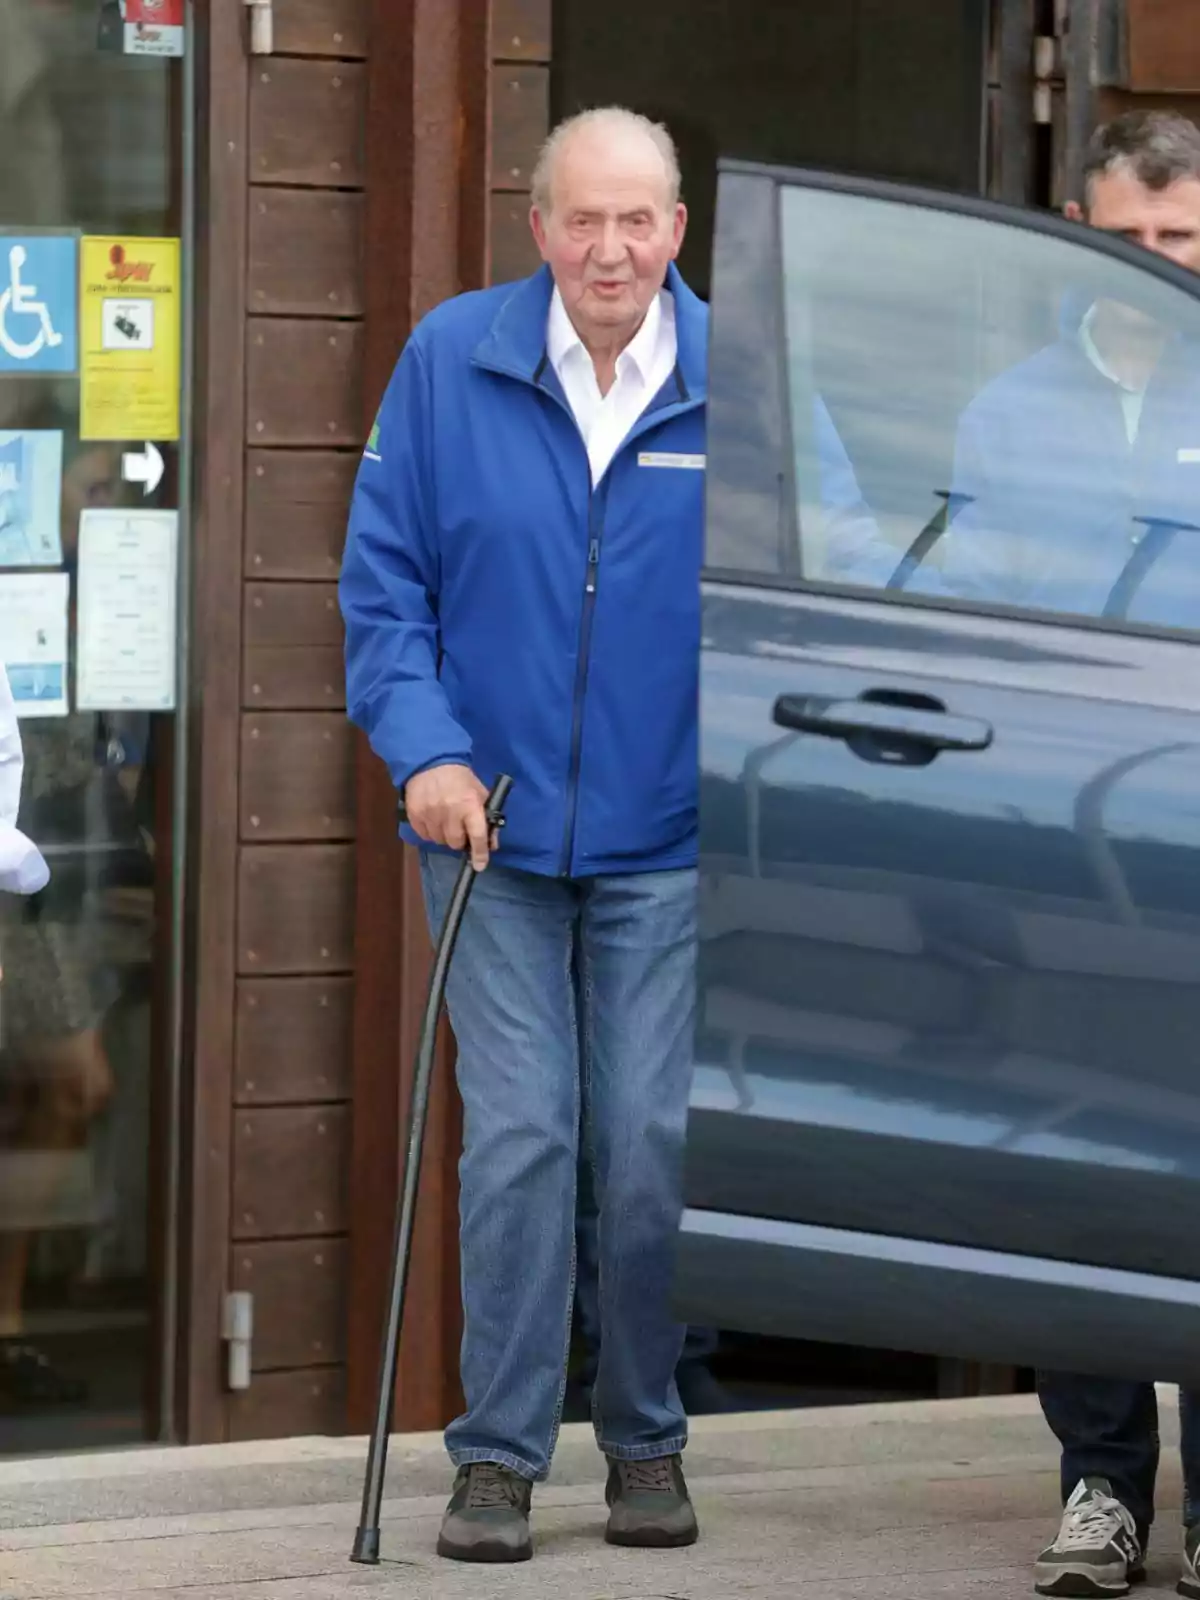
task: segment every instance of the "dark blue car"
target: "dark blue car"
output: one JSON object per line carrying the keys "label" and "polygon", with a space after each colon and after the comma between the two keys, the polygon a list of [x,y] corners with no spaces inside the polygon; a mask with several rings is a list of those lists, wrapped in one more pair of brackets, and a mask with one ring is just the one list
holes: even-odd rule
{"label": "dark blue car", "polygon": [[[1200,403],[1200,280],[1130,245],[1051,216],[860,180],[733,165],[722,170],[714,267],[702,693],[702,924],[700,1014],[678,1293],[692,1321],[805,1338],[1035,1366],[1200,1383]],[[1081,340],[1096,306],[1163,350],[1136,427]],[[812,421],[821,397],[853,468],[859,504],[829,505]]]}

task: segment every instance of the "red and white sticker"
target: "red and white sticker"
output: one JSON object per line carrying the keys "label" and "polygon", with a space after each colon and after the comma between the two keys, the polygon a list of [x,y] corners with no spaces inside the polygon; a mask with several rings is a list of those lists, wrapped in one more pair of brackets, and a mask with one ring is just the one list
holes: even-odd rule
{"label": "red and white sticker", "polygon": [[185,0],[124,0],[124,50],[126,54],[181,58],[184,54],[185,32]]}

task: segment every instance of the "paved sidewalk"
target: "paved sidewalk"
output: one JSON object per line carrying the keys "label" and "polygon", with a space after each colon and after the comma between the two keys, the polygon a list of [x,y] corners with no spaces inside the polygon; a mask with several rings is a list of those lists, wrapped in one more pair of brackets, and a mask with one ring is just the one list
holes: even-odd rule
{"label": "paved sidewalk", "polygon": [[[212,1600],[364,1600],[374,1594],[406,1600],[890,1600],[1023,1600],[1031,1593],[1030,1560],[1056,1519],[1055,1453],[1033,1400],[1008,1398],[704,1419],[695,1424],[686,1462],[702,1521],[702,1543],[685,1552],[629,1552],[603,1545],[603,1470],[585,1429],[565,1429],[553,1480],[535,1494],[535,1560],[516,1568],[477,1568],[438,1561],[431,1552],[449,1481],[439,1438],[397,1438],[388,1477],[383,1563],[376,1569],[353,1566],[346,1558],[358,1514],[363,1442],[325,1439],[0,1463],[0,1596],[8,1600],[128,1600],[146,1596]],[[1173,1395],[1165,1392],[1163,1508],[1148,1592],[1172,1590],[1177,1573],[1179,1483]]]}

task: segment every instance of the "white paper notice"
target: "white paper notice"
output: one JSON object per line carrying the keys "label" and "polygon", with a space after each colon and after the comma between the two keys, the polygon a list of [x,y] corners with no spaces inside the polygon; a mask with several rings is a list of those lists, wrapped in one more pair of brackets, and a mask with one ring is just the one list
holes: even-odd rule
{"label": "white paper notice", "polygon": [[63,435],[59,432],[42,431],[0,432],[0,567],[57,567],[62,559],[60,523],[61,484],[63,468]]}
{"label": "white paper notice", "polygon": [[68,627],[69,577],[64,573],[43,573],[0,574],[0,648],[19,718],[65,716],[68,710]]}
{"label": "white paper notice", "polygon": [[175,511],[90,509],[83,512],[80,521],[76,636],[76,702],[78,709],[97,711],[124,710],[164,711],[174,709],[176,689],[176,600],[178,515]]}

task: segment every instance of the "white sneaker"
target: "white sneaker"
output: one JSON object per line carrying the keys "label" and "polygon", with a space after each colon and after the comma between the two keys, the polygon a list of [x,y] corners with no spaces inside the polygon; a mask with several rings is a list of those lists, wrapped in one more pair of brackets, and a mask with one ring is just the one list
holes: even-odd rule
{"label": "white sneaker", "polygon": [[1081,1480],[1067,1503],[1056,1539],[1039,1556],[1035,1569],[1035,1588],[1042,1595],[1081,1597],[1118,1596],[1128,1594],[1131,1585],[1145,1579],[1144,1554],[1139,1543],[1135,1520],[1129,1510],[1113,1496],[1111,1485],[1106,1479],[1092,1478]]}

